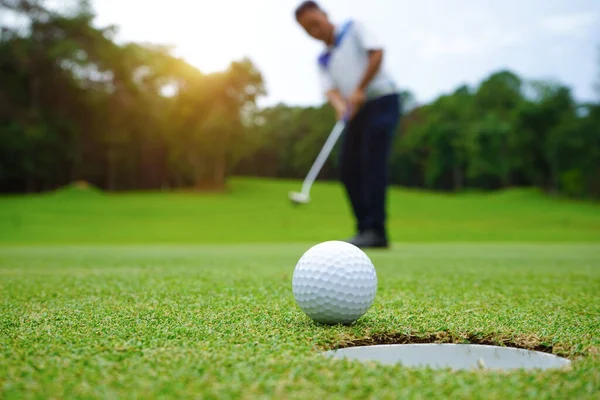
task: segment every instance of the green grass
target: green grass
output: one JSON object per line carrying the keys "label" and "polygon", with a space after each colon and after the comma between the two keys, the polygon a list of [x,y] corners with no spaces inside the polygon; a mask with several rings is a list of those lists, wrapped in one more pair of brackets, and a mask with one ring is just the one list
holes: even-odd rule
{"label": "green grass", "polygon": [[[32,197],[0,197],[0,243],[7,244],[147,244],[151,243],[192,244],[313,242],[346,237],[352,233],[353,224],[344,194],[338,183],[319,184],[314,187],[312,204],[294,209],[286,198],[289,190],[299,190],[300,182],[278,182],[238,178],[232,182],[230,191],[224,194],[166,193],[101,194],[95,191],[79,193],[70,190]],[[549,242],[600,242],[600,205],[574,202],[549,198],[533,190],[515,190],[486,194],[445,195],[394,189],[389,196],[390,234],[392,240],[403,242]]]}
{"label": "green grass", "polygon": [[[454,196],[398,191],[391,194],[392,233],[396,242],[390,251],[368,251],[378,273],[379,286],[375,304],[355,325],[327,327],[312,323],[295,304],[291,291],[291,276],[296,262],[311,244],[349,234],[351,223],[338,185],[317,185],[313,205],[293,210],[286,201],[287,190],[295,190],[299,183],[235,180],[230,193],[221,195],[165,194],[146,193],[115,195],[66,191],[46,196],[0,198],[0,369],[0,398],[325,398],[590,398],[600,397],[600,219],[597,205],[554,200],[528,190]],[[403,342],[424,341],[488,343],[539,349],[573,359],[571,369],[540,372],[450,372],[330,360],[318,355],[321,350],[358,344]]]}

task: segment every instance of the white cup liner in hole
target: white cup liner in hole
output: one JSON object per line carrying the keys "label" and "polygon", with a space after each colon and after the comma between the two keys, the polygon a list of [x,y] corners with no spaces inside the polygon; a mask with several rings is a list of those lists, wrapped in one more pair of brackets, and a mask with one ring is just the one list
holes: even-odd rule
{"label": "white cup liner in hole", "polygon": [[392,365],[399,364],[405,367],[420,368],[467,370],[483,370],[545,369],[569,367],[571,360],[547,353],[515,348],[486,345],[464,344],[433,344],[397,344],[351,347],[323,352],[324,355],[336,359],[347,359],[365,362],[375,362],[385,365]]}

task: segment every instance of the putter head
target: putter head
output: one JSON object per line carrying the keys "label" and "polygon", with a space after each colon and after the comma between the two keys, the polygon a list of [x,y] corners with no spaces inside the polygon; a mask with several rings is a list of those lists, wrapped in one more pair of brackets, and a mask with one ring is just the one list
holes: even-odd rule
{"label": "putter head", "polygon": [[289,195],[290,200],[295,204],[306,204],[310,202],[310,197],[306,194],[298,192],[290,192]]}

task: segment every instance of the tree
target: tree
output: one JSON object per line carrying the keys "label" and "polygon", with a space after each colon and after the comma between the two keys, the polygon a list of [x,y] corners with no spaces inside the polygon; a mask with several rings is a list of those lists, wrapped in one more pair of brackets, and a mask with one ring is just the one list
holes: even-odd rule
{"label": "tree", "polygon": [[598,96],[598,101],[600,104],[600,45],[598,48],[598,52],[597,61],[598,65],[597,72],[597,76],[595,86],[596,92]]}
{"label": "tree", "polygon": [[[305,176],[335,123],[334,112],[325,104],[303,107],[282,104],[260,109],[256,100],[265,93],[262,74],[249,59],[234,60],[226,69],[208,75],[173,54],[173,46],[148,43],[115,43],[116,26],[93,27],[94,13],[88,0],[63,2],[58,10],[49,9],[39,0],[0,0],[0,193],[50,190],[77,180],[85,180],[106,190],[126,190],[188,187],[224,189],[231,174],[301,179]],[[411,91],[402,91],[403,114],[391,156],[391,177],[393,184],[437,190],[492,189],[516,185],[541,187],[555,193],[582,198],[600,198],[600,104],[577,104],[568,88],[558,82],[526,81],[512,71],[496,71],[474,88],[463,85],[429,103],[419,105]],[[336,179],[338,145],[319,175],[319,179]],[[4,16],[12,13],[19,16],[16,24]]]}
{"label": "tree", "polygon": [[465,143],[469,162],[468,167],[468,176],[470,183],[477,187],[488,189],[505,187],[509,184],[510,162],[508,151],[508,136],[512,127],[509,122],[502,119],[498,113],[491,112],[473,123],[468,131]]}
{"label": "tree", "polygon": [[[207,179],[211,185],[222,187],[231,168],[246,151],[245,140],[248,127],[243,116],[254,110],[257,98],[264,93],[261,73],[247,60],[234,61],[227,70],[208,76],[173,55],[171,46],[135,43],[115,44],[116,27],[95,28],[92,24],[94,15],[88,1],[74,2],[69,9],[54,11],[44,8],[42,1],[24,0],[2,0],[0,7],[23,16],[23,26],[4,28],[0,43],[0,83],[5,90],[0,94],[0,130],[5,133],[0,141],[0,154],[5,155],[0,162],[0,184],[3,190],[44,190],[60,186],[77,179],[85,179],[110,190],[126,188],[153,188],[176,185],[199,185]],[[167,88],[175,89],[175,96],[164,95]]]}
{"label": "tree", "polygon": [[558,168],[559,162],[553,154],[552,143],[556,143],[556,135],[560,135],[561,125],[576,117],[576,106],[569,88],[554,82],[538,81],[533,81],[531,85],[533,96],[519,109],[518,120],[518,128],[522,135],[516,146],[521,160],[521,167],[536,186],[555,191],[558,187]]}

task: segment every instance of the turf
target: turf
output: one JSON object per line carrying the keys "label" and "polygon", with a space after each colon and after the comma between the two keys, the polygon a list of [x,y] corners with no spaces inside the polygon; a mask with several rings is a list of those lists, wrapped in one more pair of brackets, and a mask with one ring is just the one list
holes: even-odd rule
{"label": "turf", "polygon": [[[300,182],[251,179],[234,179],[227,193],[219,194],[200,194],[192,192],[166,193],[129,193],[105,194],[92,190],[64,190],[37,196],[0,197],[0,244],[142,244],[157,243],[180,244],[266,243],[314,242],[347,237],[353,229],[348,206],[339,183],[317,184],[312,191],[313,202],[309,205],[295,208],[289,204],[288,191],[299,190]],[[406,243],[441,242],[600,242],[600,205],[549,198],[534,190],[517,189],[487,194],[434,194],[408,190],[393,189],[389,197],[390,235],[392,240]]]}
{"label": "turf", "polygon": [[[374,306],[355,325],[327,327],[312,323],[295,304],[290,288],[294,265],[311,244],[348,231],[347,211],[335,203],[342,195],[335,185],[321,185],[310,208],[291,210],[272,195],[284,196],[291,183],[237,180],[228,194],[201,196],[190,194],[134,194],[112,195],[66,191],[44,196],[0,198],[0,244],[0,398],[317,398],[327,396],[333,398],[597,398],[600,394],[600,252],[597,205],[555,200],[527,191],[446,196],[398,190],[391,195],[396,242],[390,251],[368,251],[377,271],[380,285]],[[486,343],[537,349],[573,359],[571,369],[540,372],[450,372],[330,360],[318,355],[321,350],[354,345],[410,342],[461,342]],[[281,215],[301,224],[299,232],[279,226]],[[218,245],[207,239],[213,229],[229,240]],[[427,224],[438,218],[439,236]],[[11,216],[20,220],[20,228],[5,219]],[[322,210],[335,210],[333,215],[322,218]],[[453,238],[451,234],[454,222],[460,225]],[[406,210],[403,203],[415,207],[415,211]],[[317,196],[327,200],[317,204]]]}

